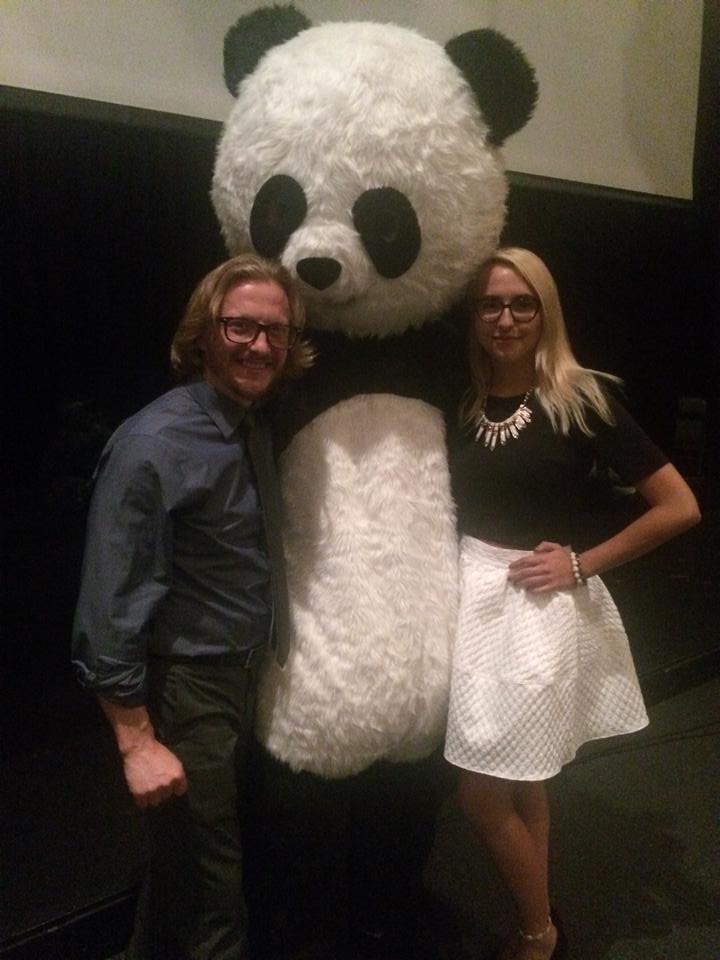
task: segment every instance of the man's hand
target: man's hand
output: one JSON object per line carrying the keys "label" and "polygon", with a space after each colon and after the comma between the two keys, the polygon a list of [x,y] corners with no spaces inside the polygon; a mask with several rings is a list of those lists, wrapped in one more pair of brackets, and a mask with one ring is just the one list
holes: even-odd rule
{"label": "man's hand", "polygon": [[100,704],[114,730],[119,750],[123,759],[125,777],[129,789],[137,805],[143,809],[161,804],[172,797],[184,794],[187,789],[187,782],[182,763],[176,755],[156,739],[152,725],[145,707],[125,707],[100,698]]}
{"label": "man's hand", "polygon": [[515,585],[532,593],[542,594],[564,589],[570,589],[576,587],[569,550],[558,543],[543,541],[534,548],[533,552],[513,561],[509,566],[508,579]]}
{"label": "man's hand", "polygon": [[187,783],[182,763],[176,755],[152,736],[142,742],[130,748],[123,756],[125,778],[129,789],[137,805],[142,809],[159,805],[174,796],[180,796],[187,791]]}

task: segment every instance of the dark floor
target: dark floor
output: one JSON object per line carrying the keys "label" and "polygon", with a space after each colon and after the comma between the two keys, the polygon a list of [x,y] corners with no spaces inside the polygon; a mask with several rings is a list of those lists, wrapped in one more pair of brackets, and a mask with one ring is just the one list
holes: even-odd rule
{"label": "dark floor", "polygon": [[[718,737],[720,604],[717,514],[699,528],[649,558],[629,565],[607,578],[626,622],[651,717],[650,729],[631,736],[588,745],[554,782],[553,886],[556,905],[565,918],[575,960],[719,960],[720,948],[720,845],[718,841]],[[140,821],[127,796],[110,735],[91,702],[74,701],[67,710],[68,687],[59,680],[28,705],[25,689],[8,694],[24,721],[4,743],[7,760],[0,803],[0,840],[3,864],[0,909],[0,956],[14,960],[100,960],[122,949],[130,920],[131,893],[143,871],[144,845]],[[466,933],[462,957],[477,957],[501,935],[510,909],[490,866],[452,802],[443,809],[426,880],[432,891],[458,913]]]}
{"label": "dark floor", "polygon": [[[720,679],[716,678],[650,708],[651,727],[637,734],[591,744],[552,783],[553,820],[552,869],[553,901],[565,922],[574,960],[716,960],[720,955],[720,844],[718,840],[719,724]],[[492,869],[456,808],[450,805],[444,810],[427,879],[434,890],[458,909],[468,928],[467,956],[482,956],[482,948],[491,944],[512,912]]]}

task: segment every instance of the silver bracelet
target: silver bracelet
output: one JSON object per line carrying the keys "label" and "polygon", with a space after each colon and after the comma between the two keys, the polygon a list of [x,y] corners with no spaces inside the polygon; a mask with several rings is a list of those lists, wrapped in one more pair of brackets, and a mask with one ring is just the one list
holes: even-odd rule
{"label": "silver bracelet", "polygon": [[586,584],[587,580],[582,571],[577,553],[573,550],[570,550],[570,557],[573,575],[576,586],[582,586]]}

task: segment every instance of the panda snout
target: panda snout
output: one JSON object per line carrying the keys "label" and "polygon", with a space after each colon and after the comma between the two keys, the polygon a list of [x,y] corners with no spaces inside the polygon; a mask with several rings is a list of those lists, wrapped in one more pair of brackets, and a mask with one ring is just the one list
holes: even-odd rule
{"label": "panda snout", "polygon": [[341,273],[341,264],[333,258],[321,257],[308,257],[298,261],[296,265],[297,274],[303,281],[318,290],[325,290],[337,280]]}

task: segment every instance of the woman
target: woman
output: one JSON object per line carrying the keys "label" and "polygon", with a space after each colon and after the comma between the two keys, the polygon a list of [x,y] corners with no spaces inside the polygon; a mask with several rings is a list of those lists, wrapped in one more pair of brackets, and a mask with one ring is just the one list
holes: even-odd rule
{"label": "woman", "polygon": [[[617,378],[580,367],[570,348],[554,281],[542,260],[527,250],[508,247],[484,264],[470,290],[469,358],[473,384],[462,407],[462,425],[450,455],[462,543],[462,586],[459,633],[454,659],[446,758],[460,768],[460,806],[487,846],[517,905],[519,928],[500,953],[502,960],[545,960],[565,956],[565,944],[551,918],[548,889],[549,812],[544,781],[556,774],[584,741],[638,730],[648,723],[626,637],[617,611],[598,574],[639,556],[699,522],[699,510],[693,494],[679,474],[606,389]],[[606,462],[639,491],[648,506],[643,514],[607,540],[582,548],[582,498],[595,461]]]}

